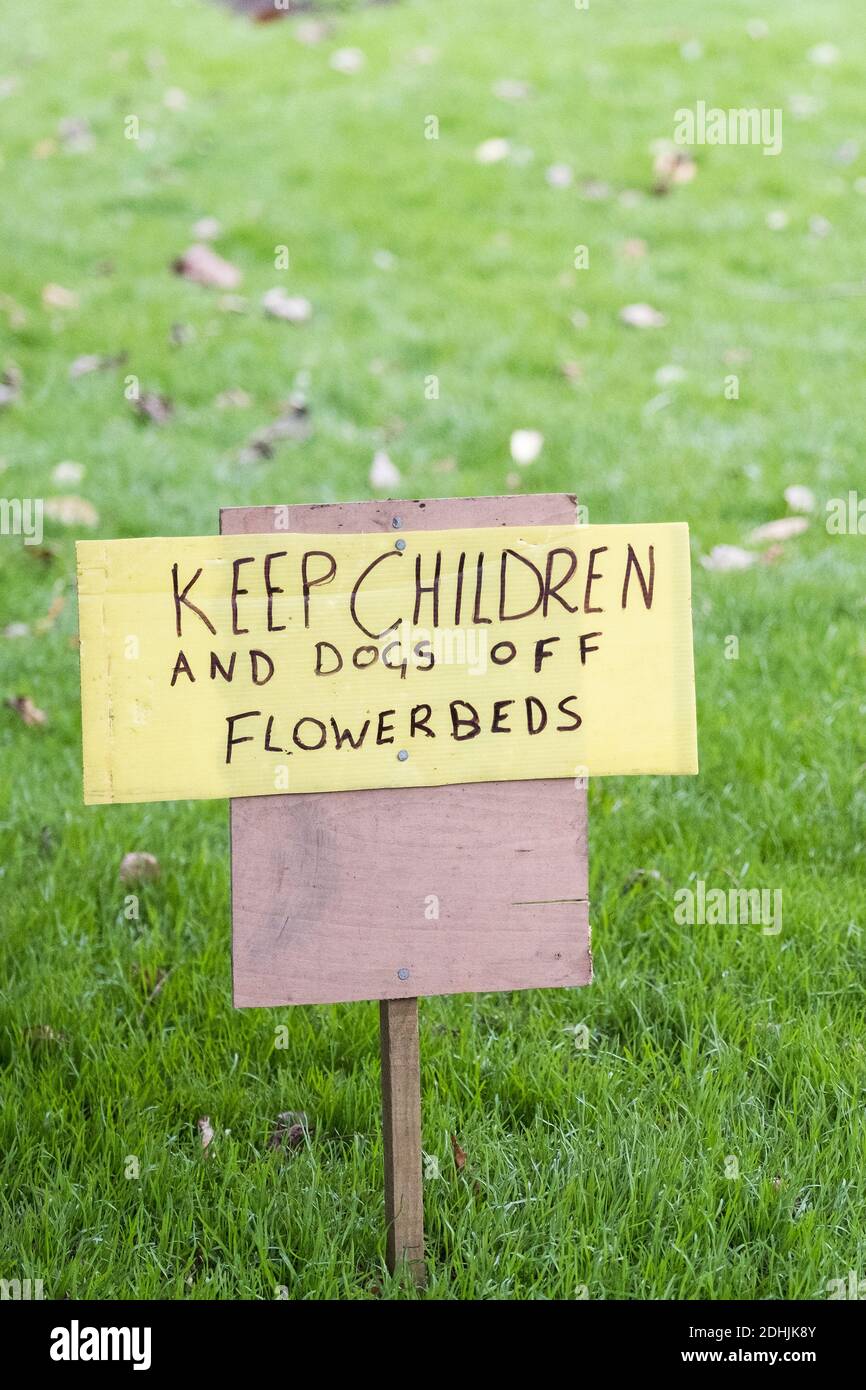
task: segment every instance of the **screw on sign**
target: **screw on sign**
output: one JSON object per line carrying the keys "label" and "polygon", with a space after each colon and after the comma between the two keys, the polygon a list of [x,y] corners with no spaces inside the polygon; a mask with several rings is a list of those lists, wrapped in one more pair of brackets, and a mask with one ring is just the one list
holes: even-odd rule
{"label": "screw on sign", "polygon": [[405,1263],[417,1285],[424,1282],[418,997],[440,994],[586,985],[591,979],[585,779],[593,775],[697,772],[688,531],[684,524],[580,526],[574,497],[555,495],[459,499],[366,503],[223,510],[220,537],[78,543],[85,800],[90,804],[222,797],[230,800],[234,1002],[237,1008],[379,1000],[388,1259],[392,1271]]}

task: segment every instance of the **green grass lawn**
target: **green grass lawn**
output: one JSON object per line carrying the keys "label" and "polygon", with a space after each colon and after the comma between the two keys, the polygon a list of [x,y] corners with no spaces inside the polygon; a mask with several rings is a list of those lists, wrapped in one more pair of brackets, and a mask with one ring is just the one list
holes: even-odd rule
{"label": "green grass lawn", "polygon": [[[424,1000],[421,1012],[430,1298],[825,1298],[827,1281],[866,1271],[864,1216],[865,537],[827,534],[824,503],[864,484],[862,409],[866,147],[861,151],[865,38],[858,8],[841,0],[731,0],[725,6],[597,0],[583,13],[564,0],[410,3],[340,12],[322,43],[300,43],[296,21],[257,26],[195,0],[23,7],[4,0],[0,116],[0,371],[16,366],[24,384],[0,415],[0,497],[84,497],[99,513],[94,528],[48,520],[42,549],[0,535],[0,630],[27,623],[30,635],[0,638],[0,698],[28,695],[49,719],[41,728],[0,706],[0,1070],[2,1098],[0,1278],[43,1278],[46,1297],[243,1298],[416,1297],[384,1272],[377,1006],[235,1011],[231,1007],[227,807],[219,803],[83,808],[73,539],[216,532],[220,505],[369,498],[372,455],[387,449],[408,496],[575,490],[595,522],[688,520],[693,534],[700,777],[598,780],[589,790],[595,982],[588,990]],[[784,148],[699,147],[696,178],[655,197],[652,142],[673,136],[675,110],[697,102],[784,110]],[[784,927],[676,925],[673,893],[694,881],[783,890]],[[808,531],[745,572],[708,572],[697,558],[784,513],[788,484],[812,488],[817,507]],[[205,215],[223,226],[214,248],[243,272],[240,304],[169,271]],[[251,463],[242,451],[295,391],[309,401],[311,433]],[[129,375],[175,404],[165,425],[138,419],[123,393]],[[303,326],[264,317],[260,297],[278,284],[314,305]],[[133,891],[118,882],[120,858],[132,849],[157,855],[162,877]],[[543,453],[514,483],[508,437],[518,427],[544,431]],[[305,1111],[309,1140],[285,1153],[267,1147],[279,1113]],[[81,354],[126,354],[126,364],[70,380],[69,365]],[[656,307],[665,327],[627,328],[618,312],[636,301]],[[475,148],[495,136],[512,142],[507,161],[479,164]],[[335,51],[358,48],[367,61],[351,75],[330,66]],[[48,283],[77,296],[71,307],[43,306]],[[51,477],[63,460],[86,469],[71,488]],[[499,95],[503,78],[531,84],[525,100]],[[546,169],[571,165],[572,186],[550,186]],[[196,1122],[205,1115],[216,1133],[205,1156]],[[219,409],[217,396],[244,390],[249,404]],[[807,55],[826,42],[839,50],[830,66]],[[574,270],[575,245],[589,247],[590,267]],[[140,895],[139,920],[124,915],[129,891]],[[279,245],[290,248],[289,271],[273,268]],[[450,1134],[468,1155],[457,1172]]]}

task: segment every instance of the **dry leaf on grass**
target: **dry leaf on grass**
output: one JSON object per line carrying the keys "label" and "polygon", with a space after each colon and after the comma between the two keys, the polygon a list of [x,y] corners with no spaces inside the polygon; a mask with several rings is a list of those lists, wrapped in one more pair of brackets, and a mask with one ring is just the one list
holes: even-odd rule
{"label": "dry leaf on grass", "polygon": [[758,543],[765,541],[783,541],[803,533],[810,524],[807,518],[803,516],[790,516],[768,522],[756,528],[750,533],[748,538],[751,542]]}
{"label": "dry leaf on grass", "polygon": [[293,323],[304,323],[310,320],[313,311],[310,301],[302,296],[290,296],[283,287],[275,287],[265,293],[262,299],[262,306],[268,316],[273,317]]}
{"label": "dry leaf on grass", "polygon": [[19,695],[19,696],[7,699],[5,703],[12,711],[18,714],[23,723],[29,727],[44,727],[48,722],[46,713],[35,705],[28,695]]}
{"label": "dry leaf on grass", "polygon": [[53,628],[58,618],[65,608],[66,598],[64,594],[60,593],[54,596],[46,614],[35,623],[35,631],[39,634],[45,634]]}
{"label": "dry leaf on grass", "polygon": [[666,316],[647,303],[637,303],[625,306],[620,311],[620,320],[627,325],[638,328],[660,328],[665,326],[667,322]]}
{"label": "dry leaf on grass", "polygon": [[248,408],[252,402],[252,397],[242,388],[231,388],[218,394],[214,403],[217,409],[239,409]]}
{"label": "dry leaf on grass", "polygon": [[23,1035],[26,1042],[31,1046],[36,1045],[44,1046],[51,1045],[63,1046],[69,1039],[69,1035],[62,1030],[55,1029],[50,1025],[44,1024],[26,1028]]}
{"label": "dry leaf on grass", "polygon": [[0,295],[0,308],[6,315],[10,328],[24,328],[26,323],[26,312],[12,295]]}
{"label": "dry leaf on grass", "polygon": [[402,481],[400,472],[386,451],[380,449],[374,455],[369,474],[369,482],[372,487],[379,490],[384,490],[398,487]]}
{"label": "dry leaf on grass", "polygon": [[198,242],[205,242],[217,239],[221,235],[222,227],[218,220],[210,216],[206,216],[199,219],[192,227],[193,234]]}
{"label": "dry leaf on grass", "polygon": [[0,375],[0,408],[10,405],[16,401],[20,396],[23,384],[23,374],[18,366],[13,363],[8,363]]}
{"label": "dry leaf on grass", "polygon": [[46,517],[65,526],[78,526],[95,527],[99,521],[99,515],[95,507],[86,499],[73,495],[50,497],[44,501],[44,513]]}
{"label": "dry leaf on grass", "polygon": [[283,414],[270,424],[255,433],[249,443],[241,452],[240,462],[245,464],[271,458],[274,454],[276,445],[285,441],[302,442],[308,438],[311,432],[311,424],[308,406],[302,397],[294,397],[288,404]]}
{"label": "dry leaf on grass", "polygon": [[306,46],[316,46],[329,37],[332,31],[332,24],[322,20],[308,20],[297,23],[294,30],[294,38]]}
{"label": "dry leaf on grass", "polygon": [[475,151],[475,158],[477,162],[485,165],[500,162],[507,158],[511,149],[509,140],[501,137],[492,137],[479,144]]}
{"label": "dry leaf on grass", "polygon": [[148,852],[128,852],[122,859],[119,870],[119,880],[123,883],[135,883],[156,880],[161,872],[159,862],[155,856]]}
{"label": "dry leaf on grass", "polygon": [[220,256],[208,245],[196,242],[172,262],[172,268],[175,273],[191,281],[205,286],[229,290],[234,289],[240,284],[242,277],[239,269]]}
{"label": "dry leaf on grass", "polygon": [[297,1148],[303,1144],[305,1139],[310,1134],[310,1130],[305,1112],[288,1111],[280,1113],[277,1118],[277,1124],[268,1141],[268,1147],[272,1149]]}
{"label": "dry leaf on grass", "polygon": [[214,1131],[209,1117],[205,1116],[198,1119],[197,1124],[201,1140],[201,1144],[203,1151],[207,1154],[208,1149],[214,1138]]}
{"label": "dry leaf on grass", "polygon": [[78,294],[56,283],[48,283],[43,288],[41,298],[44,307],[49,309],[68,310],[77,308],[79,303]]}
{"label": "dry leaf on grass", "polygon": [[62,146],[68,153],[75,154],[90,152],[94,145],[94,136],[89,123],[86,118],[76,117],[63,117],[58,124],[58,134]]}
{"label": "dry leaf on grass", "polygon": [[156,392],[146,392],[130,402],[132,409],[139,417],[156,425],[162,425],[168,422],[174,411],[173,403],[169,397]]}
{"label": "dry leaf on grass", "polygon": [[493,92],[499,99],[511,102],[520,102],[529,98],[532,94],[531,84],[525,80],[504,78],[499,80],[493,84]]}
{"label": "dry leaf on grass", "polygon": [[603,201],[610,197],[612,191],[610,186],[607,182],[597,179],[588,179],[583,182],[581,186],[581,191],[584,197],[590,201]]}
{"label": "dry leaf on grass", "polygon": [[552,187],[563,188],[569,187],[573,181],[573,171],[571,167],[563,163],[557,163],[548,167],[545,175],[547,183]]}
{"label": "dry leaf on grass", "polygon": [[687,150],[663,144],[657,147],[653,164],[653,171],[656,181],[652,191],[658,195],[667,194],[673,186],[690,182],[696,176],[697,166],[693,157]]}
{"label": "dry leaf on grass", "polygon": [[329,64],[332,69],[345,75],[351,75],[360,71],[365,63],[365,56],[359,48],[342,48],[335,51],[331,56]]}
{"label": "dry leaf on grass", "polygon": [[808,514],[814,511],[816,504],[815,495],[810,488],[804,485],[789,485],[784,492],[784,499],[792,511],[799,513]]}
{"label": "dry leaf on grass", "polygon": [[646,241],[641,238],[629,238],[620,246],[620,252],[623,258],[627,260],[637,260],[642,259],[647,255],[648,247]]}
{"label": "dry leaf on grass", "polygon": [[146,1003],[153,1002],[161,992],[171,972],[161,967],[156,967],[147,965],[135,964],[133,968],[135,975],[141,984],[147,996]]}
{"label": "dry leaf on grass", "polygon": [[457,1140],[456,1135],[452,1134],[450,1137],[455,1166],[458,1172],[462,1171],[466,1163],[466,1154],[460,1145]]}
{"label": "dry leaf on grass", "polygon": [[543,447],[544,437],[540,431],[532,429],[520,429],[513,432],[510,439],[510,451],[512,459],[519,467],[525,467],[535,462],[539,456]]}
{"label": "dry leaf on grass", "polygon": [[676,364],[666,364],[656,370],[654,379],[657,385],[664,387],[680,383],[685,379],[687,374],[684,368]]}
{"label": "dry leaf on grass", "polygon": [[171,325],[169,333],[169,342],[171,346],[176,347],[186,346],[196,340],[196,330],[192,325],[176,322]]}
{"label": "dry leaf on grass", "polygon": [[85,473],[84,466],[72,460],[61,460],[52,471],[52,481],[58,486],[74,486],[81,482]]}
{"label": "dry leaf on grass", "polygon": [[732,545],[716,545],[709,554],[701,557],[701,564],[708,570],[721,572],[730,571],[740,571],[751,567],[759,557],[754,553]]}
{"label": "dry leaf on grass", "polygon": [[840,59],[840,50],[831,42],[822,42],[810,49],[807,54],[809,61],[818,66],[827,67],[835,65]]}
{"label": "dry leaf on grass", "polygon": [[113,355],[91,354],[84,354],[74,359],[69,368],[69,377],[71,381],[90,374],[111,369],[124,364],[127,359],[126,351]]}

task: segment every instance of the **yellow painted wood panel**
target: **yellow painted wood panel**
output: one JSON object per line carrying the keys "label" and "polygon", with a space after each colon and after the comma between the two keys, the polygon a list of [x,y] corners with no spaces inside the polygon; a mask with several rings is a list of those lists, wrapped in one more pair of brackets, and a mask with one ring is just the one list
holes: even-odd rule
{"label": "yellow painted wood panel", "polygon": [[544,525],[342,534],[279,533],[78,543],[85,790],[87,803],[249,796],[617,774],[691,773],[697,770],[688,531],[684,523],[610,526]]}

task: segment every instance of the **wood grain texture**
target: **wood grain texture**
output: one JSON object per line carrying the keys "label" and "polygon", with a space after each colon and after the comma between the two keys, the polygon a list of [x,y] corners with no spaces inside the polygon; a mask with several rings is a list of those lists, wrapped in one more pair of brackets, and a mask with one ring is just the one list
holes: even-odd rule
{"label": "wood grain texture", "polygon": [[421,1288],[427,1283],[424,1257],[419,1030],[417,997],[380,1002],[380,1029],[387,1264],[393,1274],[404,1261],[415,1284]]}
{"label": "wood grain texture", "polygon": [[[233,799],[231,803],[234,1003],[237,1007],[409,998],[428,995],[588,984],[591,978],[587,889],[588,875],[586,789],[562,779]],[[263,534],[276,528],[310,533],[392,531],[395,516],[404,530],[566,523],[575,518],[575,498],[562,494],[532,496],[225,509],[220,516],[225,534]]]}

